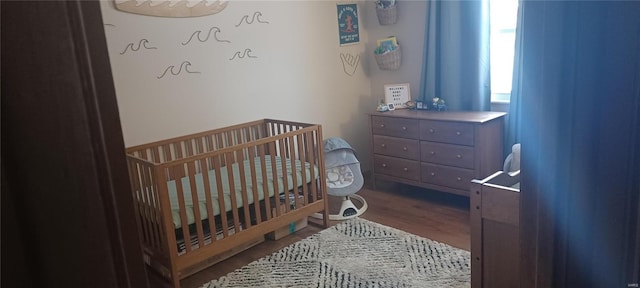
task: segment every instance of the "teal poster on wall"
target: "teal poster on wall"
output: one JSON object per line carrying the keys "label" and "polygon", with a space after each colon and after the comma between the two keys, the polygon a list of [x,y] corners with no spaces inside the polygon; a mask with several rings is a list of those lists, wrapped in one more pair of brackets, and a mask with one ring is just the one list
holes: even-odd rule
{"label": "teal poster on wall", "polygon": [[337,4],[337,13],[339,33],[339,37],[340,45],[345,45],[357,43],[359,42],[359,30],[358,17],[357,4]]}

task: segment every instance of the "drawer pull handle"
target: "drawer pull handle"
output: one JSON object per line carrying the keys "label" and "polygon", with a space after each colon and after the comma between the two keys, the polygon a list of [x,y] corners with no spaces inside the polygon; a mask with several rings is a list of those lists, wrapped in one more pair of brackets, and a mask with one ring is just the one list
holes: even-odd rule
{"label": "drawer pull handle", "polygon": [[408,151],[408,148],[407,147],[403,147],[403,151]]}
{"label": "drawer pull handle", "polygon": [[436,174],[433,172],[430,173],[431,176],[435,176]]}
{"label": "drawer pull handle", "polygon": [[386,144],[381,144],[382,149],[383,148],[386,148]]}
{"label": "drawer pull handle", "polygon": [[402,130],[406,130],[408,129],[404,126],[403,125]]}
{"label": "drawer pull handle", "polygon": [[431,155],[435,155],[435,151],[431,151],[430,154]]}
{"label": "drawer pull handle", "polygon": [[460,131],[456,131],[456,135],[460,136],[461,134],[461,132]]}
{"label": "drawer pull handle", "polygon": [[433,129],[429,129],[429,133],[433,133],[436,131]]}
{"label": "drawer pull handle", "polygon": [[463,156],[459,154],[457,155],[456,156],[457,159],[461,159],[462,157]]}
{"label": "drawer pull handle", "polygon": [[383,163],[381,166],[384,168],[388,167],[387,166],[387,165]]}
{"label": "drawer pull handle", "polygon": [[384,124],[380,124],[380,127],[383,128],[386,126]]}
{"label": "drawer pull handle", "polygon": [[406,167],[402,169],[406,172],[408,172],[408,168],[407,169]]}
{"label": "drawer pull handle", "polygon": [[461,177],[457,177],[457,181],[461,181],[462,180]]}

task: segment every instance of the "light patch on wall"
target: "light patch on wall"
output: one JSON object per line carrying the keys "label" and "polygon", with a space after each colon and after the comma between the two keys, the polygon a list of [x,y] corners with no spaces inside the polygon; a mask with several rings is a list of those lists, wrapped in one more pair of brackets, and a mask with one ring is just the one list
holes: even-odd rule
{"label": "light patch on wall", "polygon": [[114,0],[115,8],[121,11],[137,14],[162,17],[174,17],[178,18],[187,17],[196,17],[210,15],[218,13],[226,8],[227,4],[227,0],[182,0],[178,1],[172,0],[146,0],[142,1],[138,0]]}

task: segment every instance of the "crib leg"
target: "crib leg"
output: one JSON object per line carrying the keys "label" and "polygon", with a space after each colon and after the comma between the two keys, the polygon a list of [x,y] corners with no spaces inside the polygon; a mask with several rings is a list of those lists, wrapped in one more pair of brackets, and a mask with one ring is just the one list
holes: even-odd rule
{"label": "crib leg", "polygon": [[172,279],[173,283],[172,284],[174,288],[180,288],[180,277],[178,275],[177,271],[174,271],[172,274]]}

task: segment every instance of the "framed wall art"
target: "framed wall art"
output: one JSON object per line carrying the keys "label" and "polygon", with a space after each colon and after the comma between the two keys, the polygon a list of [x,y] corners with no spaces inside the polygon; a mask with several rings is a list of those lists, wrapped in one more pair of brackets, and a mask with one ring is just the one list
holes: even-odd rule
{"label": "framed wall art", "polygon": [[411,99],[410,94],[410,85],[408,82],[403,84],[390,84],[384,85],[385,95],[385,104],[394,104],[395,108],[398,109],[406,108],[405,103]]}
{"label": "framed wall art", "polygon": [[355,44],[359,42],[359,36],[358,11],[357,4],[337,4],[337,13],[339,33],[339,42],[341,46],[352,44]]}

